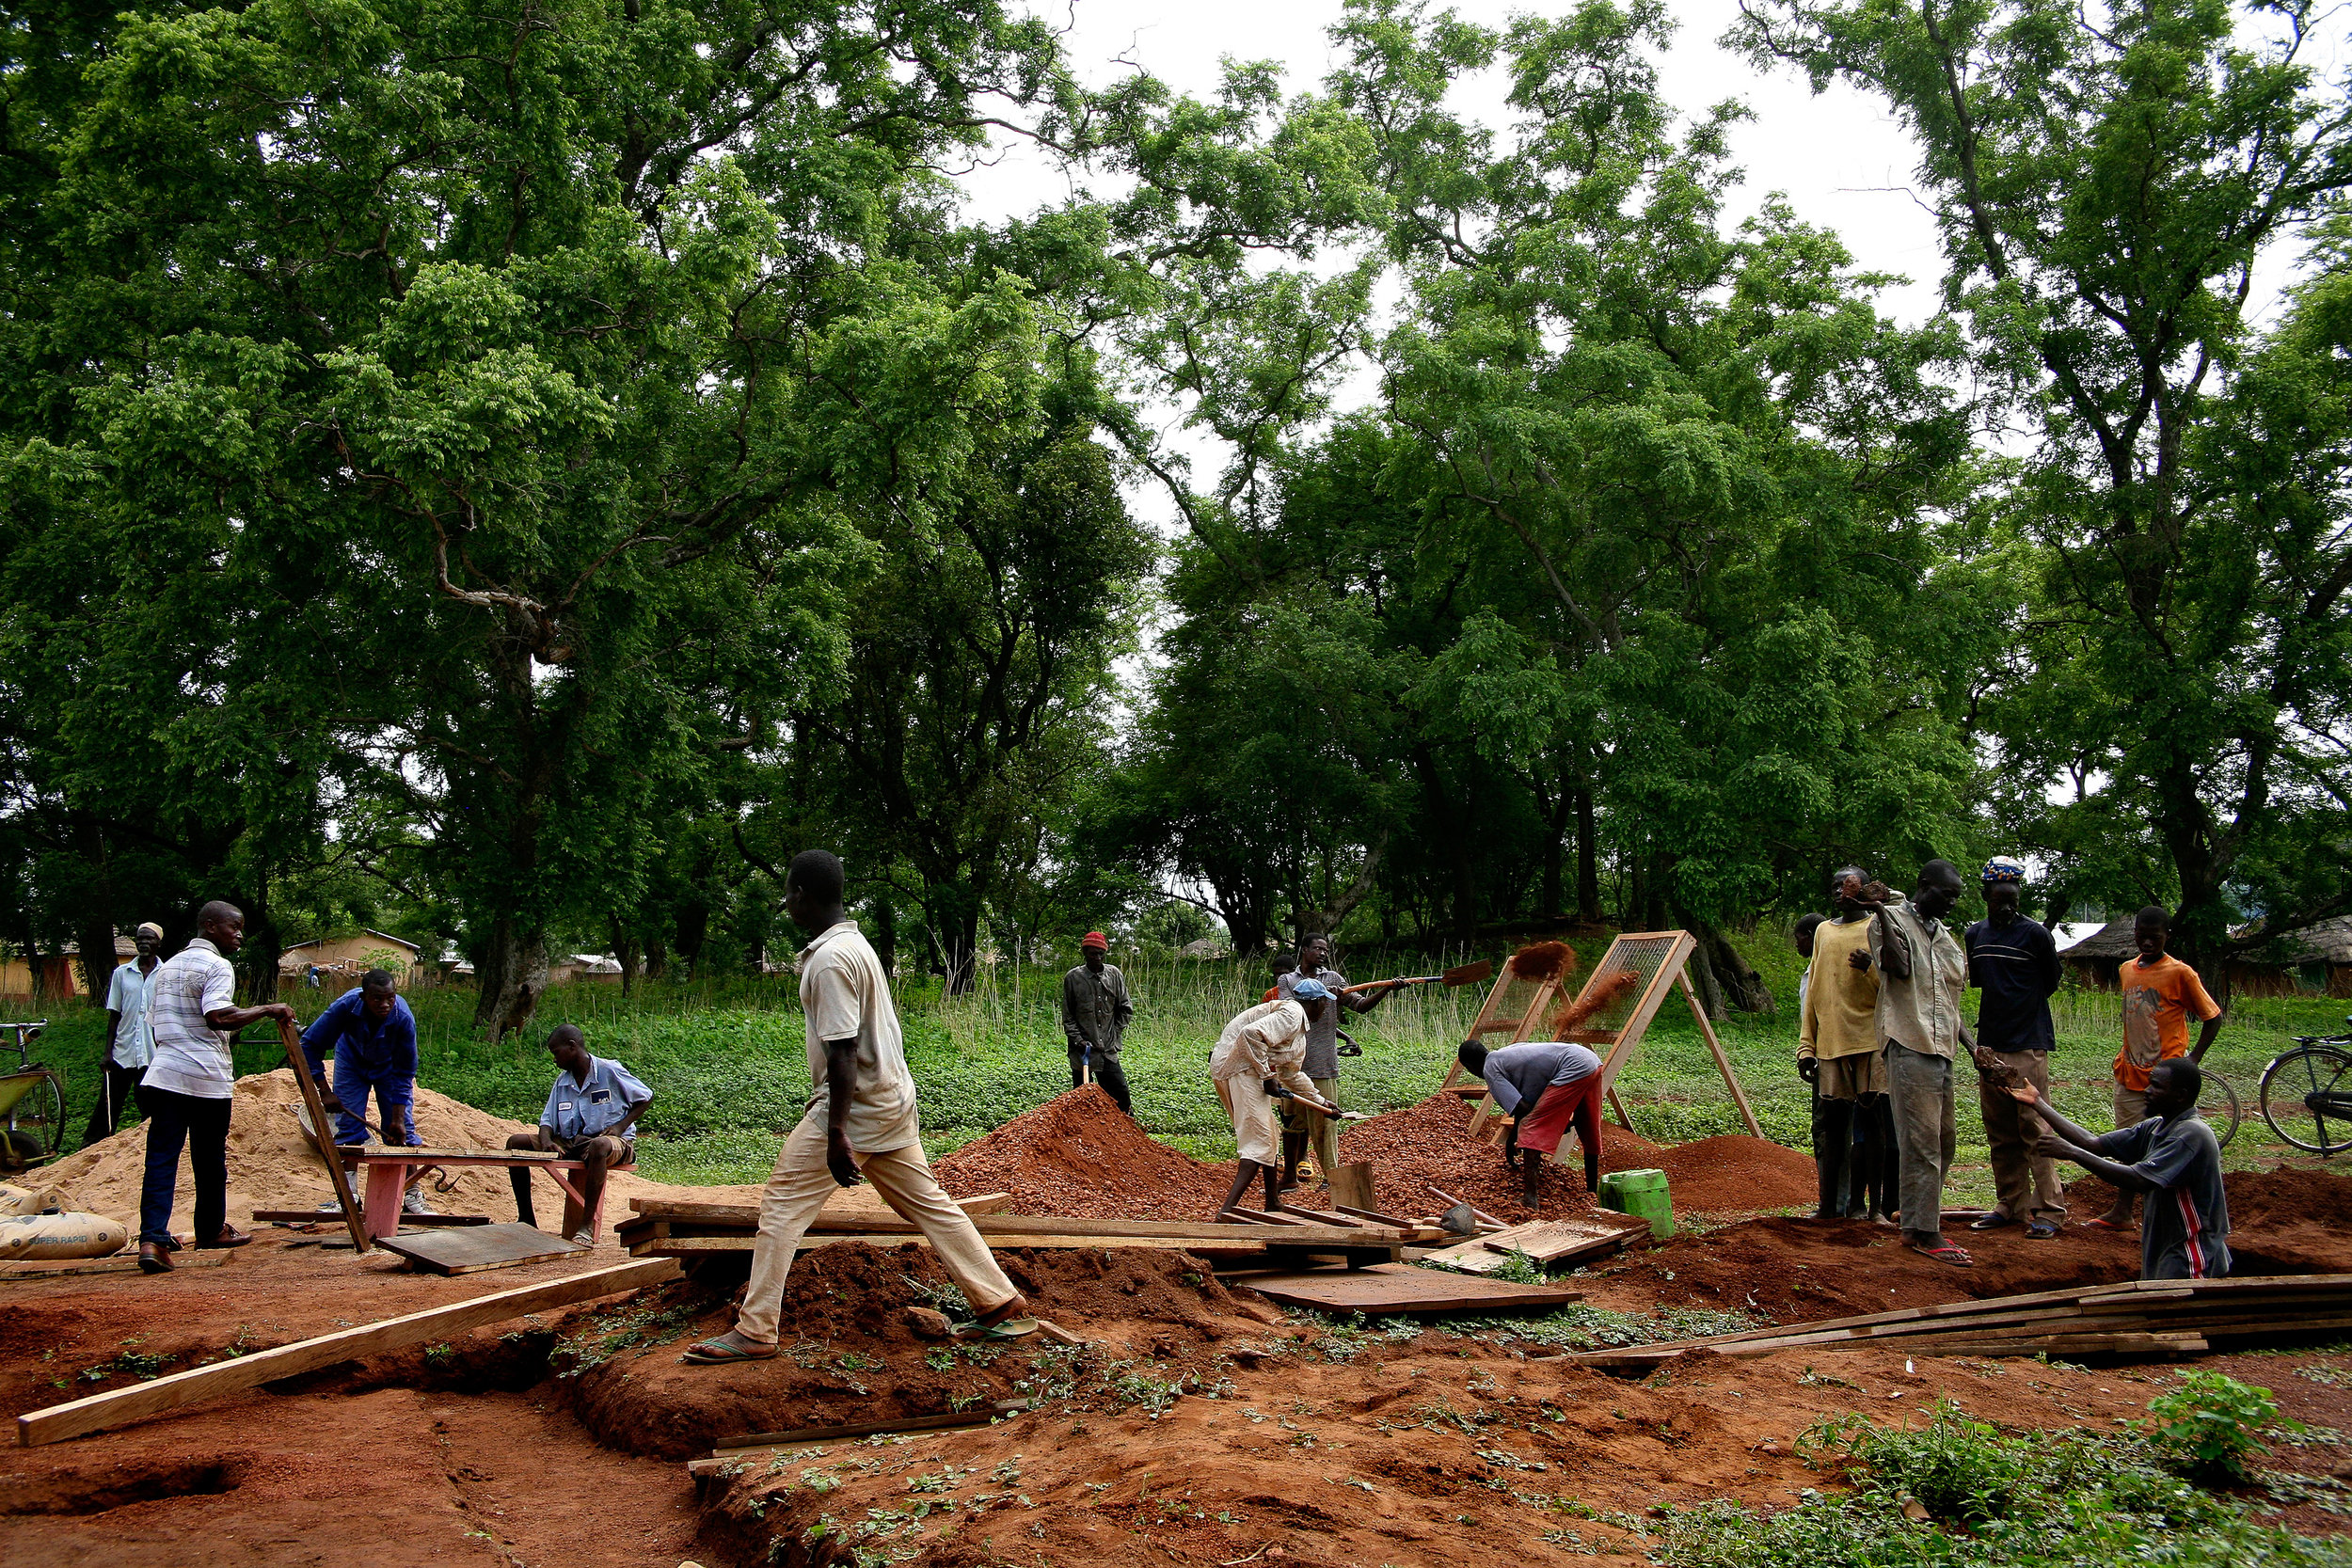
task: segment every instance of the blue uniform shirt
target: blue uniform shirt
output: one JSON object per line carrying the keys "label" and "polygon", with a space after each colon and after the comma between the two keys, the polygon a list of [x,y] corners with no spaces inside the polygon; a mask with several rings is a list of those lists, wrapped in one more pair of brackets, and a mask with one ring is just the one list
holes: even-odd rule
{"label": "blue uniform shirt", "polygon": [[302,1049],[314,1077],[322,1073],[326,1057],[333,1056],[368,1082],[413,1083],[419,1066],[415,1020],[405,1000],[395,995],[390,1012],[381,1020],[371,1017],[364,1008],[362,990],[355,988],[338,998],[301,1035]]}
{"label": "blue uniform shirt", "polygon": [[[630,1109],[652,1099],[651,1090],[616,1061],[593,1057],[585,1085],[575,1079],[569,1070],[559,1070],[539,1122],[550,1130],[559,1144],[567,1145],[601,1133],[623,1119]],[[636,1130],[632,1127],[624,1136],[633,1142]]]}

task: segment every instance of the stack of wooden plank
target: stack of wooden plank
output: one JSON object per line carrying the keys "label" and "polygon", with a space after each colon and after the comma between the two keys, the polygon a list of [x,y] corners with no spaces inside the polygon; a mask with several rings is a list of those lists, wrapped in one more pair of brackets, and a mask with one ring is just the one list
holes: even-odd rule
{"label": "stack of wooden plank", "polygon": [[1471,1240],[1423,1255],[1424,1260],[1438,1261],[1470,1273],[1485,1274],[1502,1266],[1513,1253],[1519,1253],[1547,1267],[1578,1265],[1615,1253],[1635,1240],[1646,1240],[1652,1232],[1647,1222],[1604,1212],[1561,1220],[1543,1220],[1482,1233]]}
{"label": "stack of wooden plank", "polygon": [[[1354,1263],[1395,1260],[1406,1245],[1440,1237],[1435,1230],[1381,1224],[1337,1214],[1253,1216],[1248,1222],[1097,1220],[974,1212],[975,1223],[993,1247],[1054,1249],[1131,1247],[1188,1252],[1214,1262],[1248,1262],[1336,1256]],[[751,1250],[758,1215],[755,1204],[696,1203],[644,1196],[632,1201],[633,1216],[618,1227],[618,1236],[634,1257],[688,1257]],[[828,1206],[802,1243],[804,1248],[854,1241],[886,1246],[923,1242],[917,1226],[879,1206],[843,1209]]]}
{"label": "stack of wooden plank", "polygon": [[1701,1350],[1729,1356],[1754,1356],[1789,1349],[1827,1352],[1883,1347],[1937,1355],[2128,1354],[2170,1355],[2204,1353],[2217,1341],[2246,1342],[2310,1337],[2340,1337],[2352,1328],[2352,1274],[2122,1283],[1947,1304],[1667,1343],[1592,1351],[1566,1358],[1608,1369],[1639,1372]]}

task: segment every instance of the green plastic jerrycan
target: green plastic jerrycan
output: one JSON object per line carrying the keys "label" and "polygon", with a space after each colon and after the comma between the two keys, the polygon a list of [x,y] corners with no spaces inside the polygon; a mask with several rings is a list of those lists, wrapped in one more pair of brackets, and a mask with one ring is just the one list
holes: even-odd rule
{"label": "green plastic jerrycan", "polygon": [[1649,1169],[1607,1173],[1601,1179],[1597,1198],[1602,1207],[1648,1220],[1655,1239],[1669,1238],[1676,1232],[1667,1175],[1662,1170]]}

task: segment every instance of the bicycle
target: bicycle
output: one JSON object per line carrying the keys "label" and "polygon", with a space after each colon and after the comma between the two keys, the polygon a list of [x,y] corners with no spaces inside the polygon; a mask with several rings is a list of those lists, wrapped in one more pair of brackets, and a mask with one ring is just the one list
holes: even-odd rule
{"label": "bicycle", "polygon": [[2242,1115],[2239,1098],[2233,1085],[2211,1068],[2202,1068],[2203,1087],[2197,1112],[2215,1132],[2218,1147],[2226,1149],[2240,1126]]}
{"label": "bicycle", "polygon": [[0,1074],[0,1113],[5,1115],[5,1125],[0,1127],[0,1170],[23,1170],[56,1158],[65,1133],[64,1080],[56,1070],[29,1059],[28,1050],[49,1022],[45,1019],[28,1022],[0,1022],[0,1031],[12,1032],[19,1063],[16,1069]]}
{"label": "bicycle", "polygon": [[2352,1034],[2296,1037],[2296,1048],[2273,1059],[2264,1071],[2259,1087],[2263,1117],[2277,1135],[2295,1148],[2327,1157],[2352,1148]]}

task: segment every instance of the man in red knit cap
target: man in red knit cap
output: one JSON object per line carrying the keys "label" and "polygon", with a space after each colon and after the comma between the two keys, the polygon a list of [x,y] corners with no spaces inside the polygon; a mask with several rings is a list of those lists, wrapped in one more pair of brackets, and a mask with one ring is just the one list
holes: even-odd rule
{"label": "man in red knit cap", "polygon": [[1121,1111],[1133,1115],[1129,1087],[1119,1060],[1123,1032],[1134,1011],[1122,972],[1106,962],[1108,941],[1101,931],[1089,931],[1080,941],[1083,962],[1064,974],[1060,1016],[1067,1039],[1073,1086],[1079,1086],[1089,1070]]}

